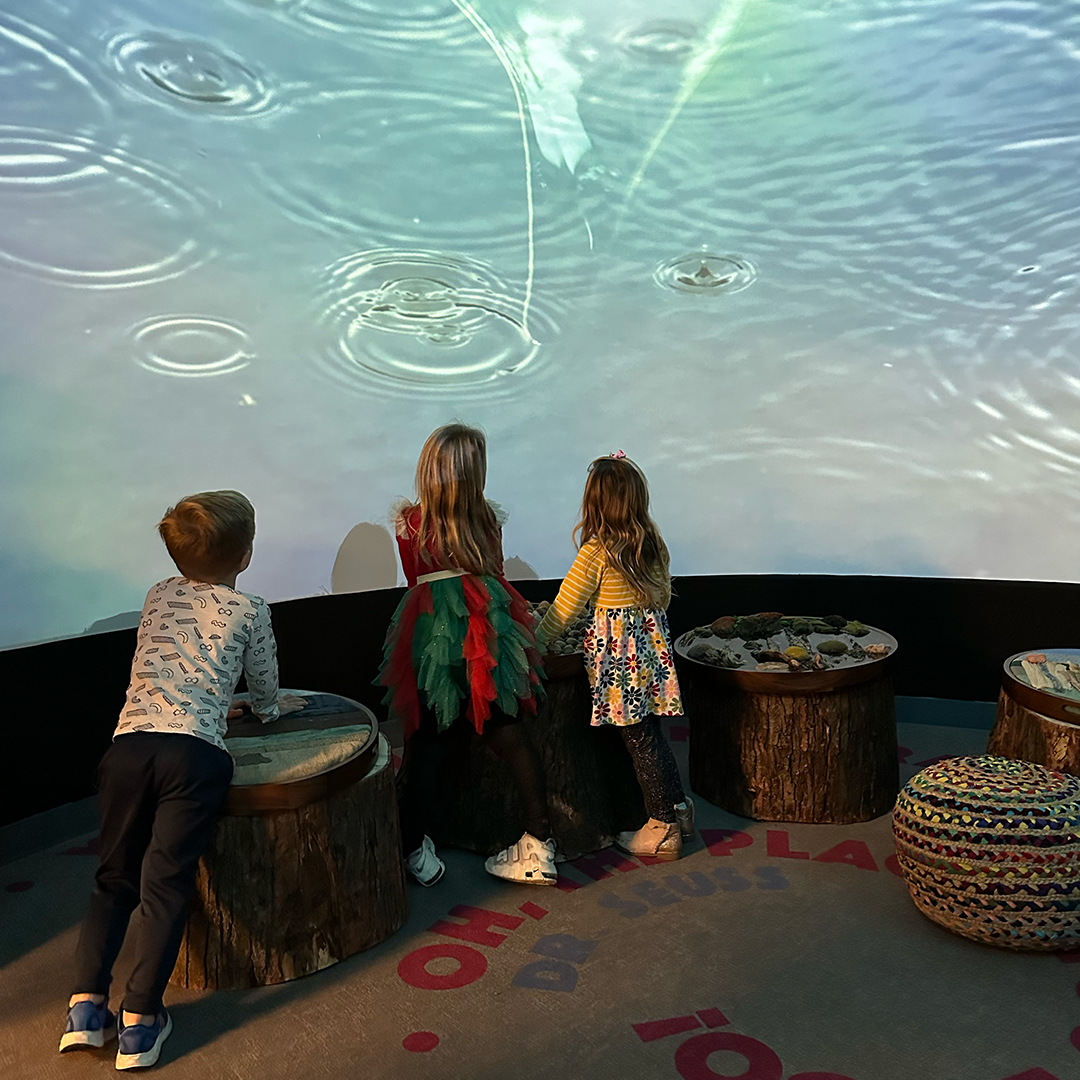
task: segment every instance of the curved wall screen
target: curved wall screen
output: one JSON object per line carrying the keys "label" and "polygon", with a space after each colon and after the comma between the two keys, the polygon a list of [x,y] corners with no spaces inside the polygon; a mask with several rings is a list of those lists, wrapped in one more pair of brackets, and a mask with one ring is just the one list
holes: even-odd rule
{"label": "curved wall screen", "polygon": [[973,4],[950,0],[666,0],[459,0],[7,0],[0,15],[0,645],[120,625],[170,564],[152,528],[166,506],[188,491],[235,486],[258,507],[256,555],[242,587],[275,598],[395,584],[397,572],[384,515],[393,497],[409,493],[417,452],[430,429],[456,416],[485,427],[490,443],[489,493],[511,512],[504,540],[519,575],[560,576],[573,556],[570,535],[588,460],[621,447],[645,467],[676,572],[847,572],[1075,579],[1079,465],[1080,25],[1067,2]]}

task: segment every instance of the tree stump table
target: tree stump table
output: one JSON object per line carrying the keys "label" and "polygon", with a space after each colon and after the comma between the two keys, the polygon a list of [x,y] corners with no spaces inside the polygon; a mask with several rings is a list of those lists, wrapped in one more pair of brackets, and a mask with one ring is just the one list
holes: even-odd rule
{"label": "tree stump table", "polygon": [[404,924],[407,907],[393,764],[389,747],[370,711],[353,701],[335,696],[291,691],[308,699],[304,709],[267,726],[256,721],[232,724],[225,741],[236,762],[233,783],[218,823],[214,843],[200,863],[195,894],[171,983],[187,988],[232,989],[284,982],[322,969],[386,939]]}
{"label": "tree stump table", "polygon": [[[572,858],[610,846],[618,831],[638,828],[646,819],[643,801],[630,758],[616,730],[590,726],[592,697],[581,654],[545,657],[547,696],[537,715],[522,719],[536,745],[546,773],[550,824],[561,858]],[[507,766],[463,726],[452,731],[453,744],[444,765],[440,797],[444,813],[433,838],[439,844],[490,855],[519,840],[525,828],[518,795]]]}
{"label": "tree stump table", "polygon": [[[849,823],[873,819],[891,810],[899,788],[894,699],[890,668],[897,641],[882,631],[863,627],[869,638],[865,645],[881,645],[881,658],[866,656],[819,670],[782,670],[784,663],[763,663],[760,671],[723,667],[694,658],[695,646],[705,645],[703,631],[692,631],[678,638],[679,674],[690,730],[689,769],[691,790],[727,811],[752,819],[804,823]],[[718,638],[708,649],[729,644]]]}
{"label": "tree stump table", "polygon": [[1075,775],[1080,775],[1080,650],[1058,649],[1016,654],[1005,661],[995,725],[990,734],[988,752],[993,755],[1030,762]]}

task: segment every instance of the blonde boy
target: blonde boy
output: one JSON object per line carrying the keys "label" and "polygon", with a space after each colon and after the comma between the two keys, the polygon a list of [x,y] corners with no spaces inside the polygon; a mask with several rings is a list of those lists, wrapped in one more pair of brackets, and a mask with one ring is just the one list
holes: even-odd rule
{"label": "blonde boy", "polygon": [[[102,854],[94,889],[77,946],[72,996],[60,1051],[101,1046],[119,1030],[117,1069],[154,1065],[173,1026],[161,998],[177,957],[200,857],[212,839],[215,820],[231,781],[234,766],[223,741],[234,690],[242,670],[246,675],[253,711],[266,723],[279,717],[276,647],[266,601],[236,590],[236,578],[250,563],[255,527],[254,507],[241,493],[219,490],[185,497],[168,511],[157,527],[180,574],[151,587],[144,604],[126,703],[99,771]],[[131,921],[135,927],[135,962],[117,1018],[107,1007],[113,965]]]}

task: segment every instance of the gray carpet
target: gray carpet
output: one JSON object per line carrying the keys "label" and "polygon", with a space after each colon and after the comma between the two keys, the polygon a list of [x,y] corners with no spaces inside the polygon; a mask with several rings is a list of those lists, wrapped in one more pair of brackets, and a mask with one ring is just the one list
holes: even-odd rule
{"label": "gray carpet", "polygon": [[[419,1077],[489,1080],[588,1076],[591,1080],[743,1078],[749,1080],[1074,1080],[1080,1076],[1080,967],[1054,955],[1015,954],[967,942],[936,927],[917,912],[888,863],[892,848],[889,818],[854,826],[789,826],[740,820],[699,800],[699,839],[680,862],[647,866],[627,857],[565,865],[562,890],[505,886],[484,874],[479,856],[447,851],[448,874],[430,891],[412,886],[407,926],[381,946],[294,984],[243,992],[169,992],[176,1027],[156,1070],[176,1080]],[[58,1055],[69,963],[96,862],[90,833],[0,866],[0,1076],[29,1080],[104,1076],[114,1071],[110,1052]],[[983,752],[987,733],[976,728],[900,723],[902,780],[937,755]],[[675,725],[673,747],[685,771],[685,729]],[[127,973],[122,956],[116,985]]]}

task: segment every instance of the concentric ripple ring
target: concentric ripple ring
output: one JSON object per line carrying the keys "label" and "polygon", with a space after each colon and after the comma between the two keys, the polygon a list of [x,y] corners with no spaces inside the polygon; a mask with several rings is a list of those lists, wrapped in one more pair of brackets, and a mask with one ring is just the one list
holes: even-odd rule
{"label": "concentric ripple ring", "polygon": [[[350,255],[327,268],[316,319],[324,329],[324,358],[334,376],[356,386],[374,382],[386,389],[447,391],[484,384],[521,372],[533,363],[542,345],[524,329],[520,299],[489,268],[480,262],[436,252],[382,249]],[[555,329],[543,310],[530,312],[530,332],[549,339]]]}
{"label": "concentric ripple ring", "polygon": [[176,377],[206,377],[232,373],[247,367],[254,357],[250,337],[242,328],[224,319],[194,315],[166,315],[147,319],[130,328],[129,335],[133,343],[135,360],[144,369]]}
{"label": "concentric ripple ring", "polygon": [[150,163],[87,139],[30,129],[0,127],[0,193],[8,210],[0,224],[0,263],[31,275],[81,287],[100,288],[126,287],[172,278],[203,262],[212,252],[195,238],[204,233],[205,198]]}

